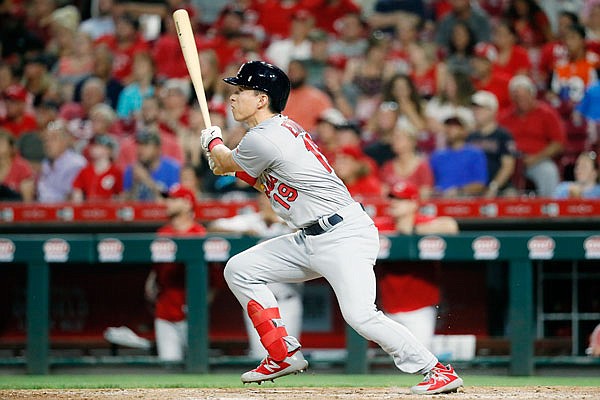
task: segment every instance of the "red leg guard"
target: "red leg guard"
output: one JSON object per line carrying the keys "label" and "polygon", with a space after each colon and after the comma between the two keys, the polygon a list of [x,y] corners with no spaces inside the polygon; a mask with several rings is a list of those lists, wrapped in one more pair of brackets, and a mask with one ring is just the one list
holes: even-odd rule
{"label": "red leg guard", "polygon": [[278,326],[272,321],[275,319],[281,319],[279,309],[273,308],[264,309],[257,301],[251,300],[247,306],[247,312],[252,322],[260,337],[261,342],[270,356],[276,361],[282,361],[287,357],[288,351],[287,345],[283,338],[288,336],[287,329],[283,326]]}

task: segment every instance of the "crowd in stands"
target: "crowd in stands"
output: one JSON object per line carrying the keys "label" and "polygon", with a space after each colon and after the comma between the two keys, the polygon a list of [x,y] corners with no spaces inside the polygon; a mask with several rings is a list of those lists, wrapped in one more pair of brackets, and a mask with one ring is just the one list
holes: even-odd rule
{"label": "crowd in stands", "polygon": [[178,183],[192,185],[197,197],[237,197],[254,193],[246,184],[229,176],[212,176],[200,147],[200,131],[205,128],[171,16],[174,9],[185,8],[191,14],[212,123],[222,128],[226,144],[233,148],[242,138],[246,129],[233,120],[228,104],[231,89],[221,78],[234,75],[243,62],[259,59],[275,64],[288,73],[292,87],[285,113],[306,129],[354,196],[389,196],[393,187],[402,182],[416,185],[420,198],[533,195],[559,198],[600,196],[597,180],[600,107],[600,0],[543,1],[529,0],[234,0],[204,1],[171,0],[151,3],[98,0],[89,7],[63,0],[0,0],[0,199],[48,202],[120,199],[156,201]]}

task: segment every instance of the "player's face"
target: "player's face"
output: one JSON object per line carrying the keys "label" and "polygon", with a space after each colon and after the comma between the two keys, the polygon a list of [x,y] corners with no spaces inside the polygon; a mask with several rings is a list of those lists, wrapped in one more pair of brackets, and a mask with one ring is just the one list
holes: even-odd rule
{"label": "player's face", "polygon": [[267,97],[252,89],[249,89],[237,86],[233,93],[231,94],[230,99],[233,116],[236,121],[241,122],[247,121],[254,116],[259,106],[261,96]]}

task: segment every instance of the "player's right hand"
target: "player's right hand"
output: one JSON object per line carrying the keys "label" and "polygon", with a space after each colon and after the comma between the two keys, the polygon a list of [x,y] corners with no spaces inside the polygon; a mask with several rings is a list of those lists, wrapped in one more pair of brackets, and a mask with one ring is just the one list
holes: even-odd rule
{"label": "player's right hand", "polygon": [[207,155],[210,150],[210,143],[214,140],[219,139],[222,143],[222,137],[221,128],[217,126],[212,126],[201,131],[201,136],[200,140],[201,142],[201,146]]}
{"label": "player's right hand", "polygon": [[207,157],[210,170],[214,173],[215,168],[215,164],[214,160],[210,154],[211,153],[207,153]]}
{"label": "player's right hand", "polygon": [[232,172],[223,174],[219,173],[216,173],[215,170],[216,165],[215,162],[210,153],[207,153],[207,156],[209,167],[214,174],[217,175],[224,175],[235,176],[235,173]]}

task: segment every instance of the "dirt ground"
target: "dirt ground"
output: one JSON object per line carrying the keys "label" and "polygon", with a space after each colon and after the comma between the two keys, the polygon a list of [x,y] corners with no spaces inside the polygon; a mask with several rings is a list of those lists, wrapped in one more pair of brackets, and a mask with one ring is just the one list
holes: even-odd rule
{"label": "dirt ground", "polygon": [[[258,400],[372,400],[376,399],[415,400],[418,396],[410,394],[408,388],[400,387],[392,388],[259,388],[255,386],[251,388],[229,389],[195,389],[191,388],[181,389],[174,388],[170,389],[74,389],[52,390],[45,389],[37,390],[0,390],[0,400],[26,399],[31,400],[114,400],[118,399],[153,400]],[[600,387],[469,387],[452,394],[428,396],[429,399],[491,400],[499,399],[528,400],[532,399],[591,400],[600,400]]]}

